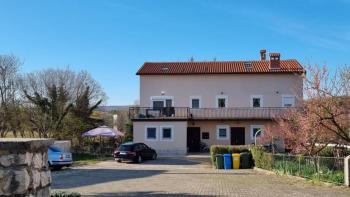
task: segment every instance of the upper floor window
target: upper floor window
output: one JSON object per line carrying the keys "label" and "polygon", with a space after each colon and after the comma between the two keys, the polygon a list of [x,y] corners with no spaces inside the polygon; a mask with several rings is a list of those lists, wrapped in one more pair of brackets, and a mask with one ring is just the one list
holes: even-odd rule
{"label": "upper floor window", "polygon": [[251,97],[250,106],[253,107],[263,107],[263,99],[262,95],[252,95]]}
{"label": "upper floor window", "polygon": [[152,105],[151,107],[155,108],[172,107],[173,105],[173,98],[168,96],[154,96],[156,97],[151,97],[151,105]]}
{"label": "upper floor window", "polygon": [[216,97],[216,107],[220,108],[224,108],[227,107],[227,102],[228,98],[227,100],[228,97],[224,95],[219,95],[217,96]]}
{"label": "upper floor window", "polygon": [[282,98],[282,107],[294,107],[295,105],[295,96],[293,95],[283,95]]}
{"label": "upper floor window", "polygon": [[201,107],[201,98],[198,96],[191,96],[190,99],[190,107],[194,109],[202,108]]}

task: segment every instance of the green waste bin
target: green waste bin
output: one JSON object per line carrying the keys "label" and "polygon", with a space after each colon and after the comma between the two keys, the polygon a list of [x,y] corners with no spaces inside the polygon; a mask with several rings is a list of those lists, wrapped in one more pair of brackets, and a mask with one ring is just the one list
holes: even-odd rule
{"label": "green waste bin", "polygon": [[216,167],[216,169],[224,169],[224,165],[223,156],[224,155],[218,154],[216,156],[215,154],[215,159],[216,163],[215,161]]}
{"label": "green waste bin", "polygon": [[252,163],[251,160],[251,154],[247,152],[242,152],[244,153],[240,153],[240,165],[242,169],[247,169],[251,168],[252,165],[250,164]]}

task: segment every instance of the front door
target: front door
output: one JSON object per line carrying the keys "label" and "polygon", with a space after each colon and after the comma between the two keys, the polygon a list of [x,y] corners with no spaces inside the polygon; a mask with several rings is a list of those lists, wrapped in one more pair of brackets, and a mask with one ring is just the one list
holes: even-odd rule
{"label": "front door", "polygon": [[187,130],[187,144],[188,152],[199,152],[200,150],[200,127],[188,127]]}
{"label": "front door", "polygon": [[231,127],[231,145],[244,145],[245,143],[245,128],[243,127]]}

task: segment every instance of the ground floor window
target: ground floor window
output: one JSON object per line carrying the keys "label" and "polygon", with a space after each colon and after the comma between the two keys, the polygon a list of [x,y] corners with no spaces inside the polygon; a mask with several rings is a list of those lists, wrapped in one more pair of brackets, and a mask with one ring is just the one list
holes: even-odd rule
{"label": "ground floor window", "polygon": [[[251,125],[251,139],[255,140],[253,139],[255,139],[255,135],[258,137],[261,136],[262,132],[263,134],[264,126],[262,125]],[[257,133],[259,134],[256,135],[256,133]],[[261,132],[258,131],[262,130],[261,131]]]}
{"label": "ground floor window", "polygon": [[217,139],[220,140],[224,140],[229,139],[229,126],[225,125],[218,125],[216,128]]}
{"label": "ground floor window", "polygon": [[149,141],[152,141],[157,140],[157,127],[155,126],[146,126],[145,129],[145,139]]}
{"label": "ground floor window", "polygon": [[160,127],[161,129],[160,128],[161,134],[161,140],[166,141],[172,141],[173,139],[173,126],[162,126]]}
{"label": "ground floor window", "polygon": [[209,132],[203,132],[202,135],[202,139],[209,139]]}

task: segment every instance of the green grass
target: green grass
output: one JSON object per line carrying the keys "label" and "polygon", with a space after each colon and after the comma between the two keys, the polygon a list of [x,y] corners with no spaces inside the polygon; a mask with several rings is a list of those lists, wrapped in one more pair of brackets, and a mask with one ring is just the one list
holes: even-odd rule
{"label": "green grass", "polygon": [[94,155],[86,154],[78,153],[80,154],[74,153],[73,154],[73,159],[74,161],[73,166],[76,166],[87,165],[99,163],[99,162],[113,159],[113,157],[112,156],[102,155]]}

